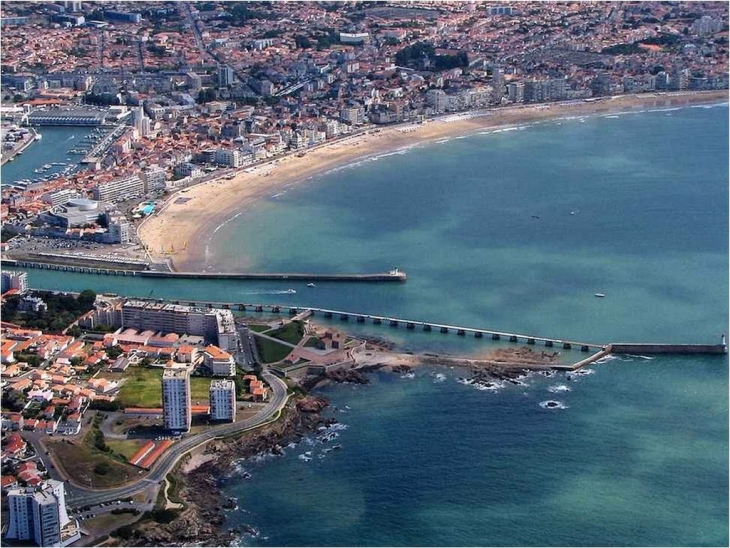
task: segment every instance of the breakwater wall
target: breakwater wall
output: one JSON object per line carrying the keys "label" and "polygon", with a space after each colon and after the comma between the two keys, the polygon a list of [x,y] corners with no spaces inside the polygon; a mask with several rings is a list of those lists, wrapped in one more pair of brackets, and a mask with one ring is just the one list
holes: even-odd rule
{"label": "breakwater wall", "polygon": [[405,282],[407,278],[406,272],[362,274],[332,274],[310,273],[219,273],[197,272],[140,271],[136,274],[143,277],[162,278],[209,279],[271,280],[298,281],[337,281],[360,282]]}
{"label": "breakwater wall", "polygon": [[727,354],[727,347],[725,344],[671,344],[649,343],[612,343],[612,353],[617,354]]}
{"label": "breakwater wall", "polygon": [[120,268],[125,265],[111,264],[102,266],[100,262],[89,261],[88,265],[76,264],[59,264],[34,260],[8,259],[2,258],[2,266],[9,267],[32,268],[90,274],[105,275],[134,276],[152,278],[195,279],[257,280],[299,281],[310,282],[323,281],[346,282],[404,282],[408,279],[406,273],[399,270],[383,273],[359,274],[289,273],[223,273],[201,272],[182,272],[143,270],[138,266],[130,265],[126,268]]}

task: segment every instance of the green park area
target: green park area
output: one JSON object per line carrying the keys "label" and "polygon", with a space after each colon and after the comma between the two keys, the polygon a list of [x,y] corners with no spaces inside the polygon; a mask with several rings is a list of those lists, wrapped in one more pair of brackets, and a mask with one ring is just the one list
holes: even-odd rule
{"label": "green park area", "polygon": [[[131,367],[122,375],[124,380],[117,399],[123,407],[162,407],[162,391],[161,386],[162,368]],[[196,402],[207,402],[209,398],[209,390],[211,378],[191,376],[190,380],[191,386],[191,401]]]}
{"label": "green park area", "polygon": [[[292,350],[291,346],[279,343],[263,337],[256,337],[255,339],[259,355],[264,363],[274,363],[283,360]],[[298,321],[293,321],[279,328],[266,332],[268,336],[296,346],[301,341],[304,336],[304,327],[302,322]]]}

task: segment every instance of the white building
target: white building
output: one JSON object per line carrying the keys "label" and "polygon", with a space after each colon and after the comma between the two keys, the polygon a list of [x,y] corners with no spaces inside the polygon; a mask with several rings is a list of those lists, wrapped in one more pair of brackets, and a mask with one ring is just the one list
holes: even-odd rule
{"label": "white building", "polygon": [[150,166],[143,171],[142,178],[146,185],[148,191],[161,189],[165,189],[166,173],[165,169],[159,166]]}
{"label": "white building", "polygon": [[235,375],[235,361],[232,355],[213,345],[208,345],[204,351],[204,363],[211,371],[213,376],[231,376]]}
{"label": "white building", "polygon": [[191,394],[189,372],[185,369],[164,369],[162,380],[163,417],[165,429],[177,431],[189,431],[191,424]]}
{"label": "white building", "polygon": [[241,167],[243,164],[242,156],[240,151],[235,149],[218,149],[215,153],[215,162],[218,164],[227,166],[232,167]]}
{"label": "white building", "polygon": [[49,480],[34,488],[11,489],[8,493],[8,502],[10,514],[6,539],[29,540],[42,547],[58,547],[65,546],[79,539],[80,534],[69,518],[66,509],[64,483],[56,480]]}
{"label": "white building", "polygon": [[209,392],[210,408],[210,420],[220,420],[235,421],[236,411],[236,402],[235,383],[231,380],[218,379],[211,381]]}
{"label": "white building", "polygon": [[24,272],[6,270],[2,272],[2,285],[1,292],[4,293],[11,289],[17,289],[19,293],[25,293],[28,288],[28,274]]}
{"label": "white building", "polygon": [[131,176],[103,183],[99,183],[93,190],[93,196],[95,200],[109,202],[117,200],[129,196],[129,197],[137,195],[140,196],[145,193],[145,184],[138,176]]}
{"label": "white building", "polygon": [[41,199],[43,202],[51,204],[52,207],[56,207],[67,203],[73,199],[83,197],[74,189],[65,189],[54,192],[49,192],[42,195]]}

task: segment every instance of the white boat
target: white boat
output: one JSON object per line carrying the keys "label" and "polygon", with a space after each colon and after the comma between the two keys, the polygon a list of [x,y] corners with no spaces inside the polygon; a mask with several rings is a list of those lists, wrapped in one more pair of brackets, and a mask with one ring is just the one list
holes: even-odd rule
{"label": "white boat", "polygon": [[601,298],[604,298],[606,295],[602,293],[597,293],[596,292],[595,297]]}
{"label": "white boat", "polygon": [[286,292],[288,294],[292,294],[296,293],[296,290],[292,289],[287,289]]}
{"label": "white boat", "polygon": [[307,284],[307,287],[316,287],[316,284],[312,282],[311,282]]}

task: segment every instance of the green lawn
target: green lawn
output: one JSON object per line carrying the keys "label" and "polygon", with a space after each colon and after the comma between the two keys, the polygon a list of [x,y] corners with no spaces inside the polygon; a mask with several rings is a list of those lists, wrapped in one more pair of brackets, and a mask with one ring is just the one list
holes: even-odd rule
{"label": "green lawn", "polygon": [[109,439],[104,441],[115,453],[122,454],[128,461],[145,442],[144,440],[115,440]]}
{"label": "green lawn", "polygon": [[[117,399],[124,407],[162,407],[161,377],[163,369],[159,368],[149,369],[141,367],[128,368],[125,374],[126,380],[123,384]],[[194,403],[198,400],[202,405],[209,400],[209,389],[212,378],[191,376],[190,380],[191,388],[191,399]]]}
{"label": "green lawn", "polygon": [[301,321],[293,321],[283,327],[266,334],[278,339],[295,345],[300,342],[304,335],[304,328]]}
{"label": "green lawn", "polygon": [[264,363],[274,363],[282,360],[292,351],[291,347],[260,337],[256,337],[255,339],[259,355],[261,359]]}
{"label": "green lawn", "polygon": [[117,400],[121,403],[123,407],[161,407],[162,403],[162,395],[161,384],[162,368],[149,369],[141,367],[130,367],[124,374],[126,379],[120,390]]}
{"label": "green lawn", "polygon": [[209,400],[209,389],[212,378],[208,377],[191,377],[191,400],[195,406],[195,402],[200,401],[201,405]]}

